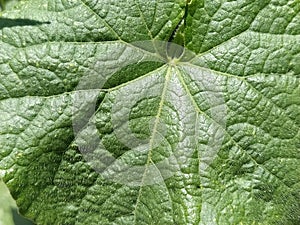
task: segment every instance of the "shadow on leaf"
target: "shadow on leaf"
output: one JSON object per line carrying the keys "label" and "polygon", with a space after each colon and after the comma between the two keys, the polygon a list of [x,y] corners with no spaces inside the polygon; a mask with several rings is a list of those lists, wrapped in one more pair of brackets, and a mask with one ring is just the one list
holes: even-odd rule
{"label": "shadow on leaf", "polygon": [[0,18],[0,29],[2,29],[6,27],[24,26],[33,26],[45,24],[50,24],[50,22],[42,22],[34,20],[26,19],[14,19],[4,18]]}

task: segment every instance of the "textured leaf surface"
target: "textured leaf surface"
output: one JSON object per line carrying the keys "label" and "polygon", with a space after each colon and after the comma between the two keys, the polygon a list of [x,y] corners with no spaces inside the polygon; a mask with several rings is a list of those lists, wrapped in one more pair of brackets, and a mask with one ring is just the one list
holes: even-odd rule
{"label": "textured leaf surface", "polygon": [[[119,224],[163,224],[239,225],[261,224],[296,225],[300,223],[300,85],[299,81],[300,39],[300,2],[290,0],[239,0],[235,1],[173,0],[98,0],[33,0],[20,3],[18,8],[3,15],[12,20],[9,26],[0,29],[0,172],[22,213],[39,224]],[[185,49],[172,45],[168,41],[184,44]]]}

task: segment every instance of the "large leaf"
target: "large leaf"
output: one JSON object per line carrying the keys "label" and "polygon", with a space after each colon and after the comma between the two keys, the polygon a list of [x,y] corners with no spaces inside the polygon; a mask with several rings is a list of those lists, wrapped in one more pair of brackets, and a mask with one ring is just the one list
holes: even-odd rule
{"label": "large leaf", "polygon": [[[300,223],[300,87],[299,83],[300,37],[300,2],[292,0],[239,0],[235,1],[167,0],[33,0],[20,3],[19,8],[4,14],[7,23],[1,28],[0,41],[0,171],[22,213],[39,224],[139,224],[172,225],[197,224],[206,225],[269,224],[296,225]],[[183,49],[174,43],[185,45]]]}

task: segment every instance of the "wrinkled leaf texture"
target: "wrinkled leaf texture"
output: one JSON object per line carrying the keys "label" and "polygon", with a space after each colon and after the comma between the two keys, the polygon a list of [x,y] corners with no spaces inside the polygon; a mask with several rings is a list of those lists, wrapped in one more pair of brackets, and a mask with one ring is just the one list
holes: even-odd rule
{"label": "wrinkled leaf texture", "polygon": [[[296,0],[188,0],[32,0],[20,2],[15,9],[5,12],[0,20],[0,173],[16,201],[21,213],[41,225],[53,224],[150,225],[182,225],[189,224],[212,225],[300,225],[300,88],[299,84],[300,64],[300,2]],[[166,42],[178,43],[180,47]]]}

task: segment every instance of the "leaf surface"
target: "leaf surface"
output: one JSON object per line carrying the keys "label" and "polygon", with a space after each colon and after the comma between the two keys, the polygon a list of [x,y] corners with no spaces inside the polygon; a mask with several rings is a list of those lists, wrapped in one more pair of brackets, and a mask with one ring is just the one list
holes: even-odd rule
{"label": "leaf surface", "polygon": [[[23,214],[38,224],[158,224],[244,225],[257,224],[297,225],[300,221],[300,132],[300,89],[299,78],[300,40],[299,1],[282,0],[247,1],[155,0],[144,1],[140,0],[121,1],[113,0],[34,0],[21,2],[17,8],[4,14],[5,19],[17,20],[0,30],[0,172]],[[183,44],[184,48],[175,44]]]}

